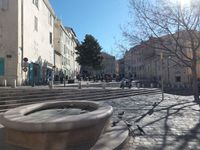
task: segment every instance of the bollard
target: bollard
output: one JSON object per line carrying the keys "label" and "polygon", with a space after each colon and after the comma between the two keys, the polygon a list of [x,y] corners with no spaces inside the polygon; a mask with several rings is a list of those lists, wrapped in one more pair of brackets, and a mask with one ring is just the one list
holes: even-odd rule
{"label": "bollard", "polygon": [[13,82],[12,88],[16,88],[16,79],[14,79]]}
{"label": "bollard", "polygon": [[7,87],[7,80],[5,78],[4,82],[4,86]]}
{"label": "bollard", "polygon": [[137,88],[140,88],[140,83],[137,83]]}
{"label": "bollard", "polygon": [[79,81],[78,85],[78,89],[81,89],[82,88],[81,83],[81,81]]}
{"label": "bollard", "polygon": [[150,87],[153,88],[154,86],[153,82],[152,84],[151,82]]}
{"label": "bollard", "polygon": [[66,81],[64,77],[64,87],[66,87]]}
{"label": "bollard", "polygon": [[105,82],[102,82],[102,89],[106,89],[106,85]]}
{"label": "bollard", "polygon": [[49,89],[53,89],[53,81],[50,81],[49,84]]}

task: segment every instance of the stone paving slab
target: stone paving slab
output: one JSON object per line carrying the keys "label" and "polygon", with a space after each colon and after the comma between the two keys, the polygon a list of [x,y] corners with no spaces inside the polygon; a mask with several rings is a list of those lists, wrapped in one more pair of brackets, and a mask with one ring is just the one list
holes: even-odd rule
{"label": "stone paving slab", "polygon": [[[122,150],[200,150],[200,106],[193,102],[193,96],[180,96],[165,94],[165,98],[162,102],[160,93],[155,95],[149,95],[135,96],[131,97],[112,100],[104,101],[101,103],[113,105],[114,109],[113,120],[118,120],[118,112],[125,111],[122,119],[126,120],[132,124],[132,133],[130,139],[126,145]],[[146,134],[145,135],[141,135],[136,125],[142,127]],[[12,149],[2,149],[0,144],[0,150],[14,150]],[[2,141],[2,136],[0,130],[0,141]]]}
{"label": "stone paving slab", "polygon": [[126,142],[127,141],[129,132],[128,133],[127,125],[122,121],[121,121],[116,125],[118,126],[112,126],[112,125],[107,129],[106,130],[99,138],[97,142],[91,149],[92,150],[119,150],[123,147]]}
{"label": "stone paving slab", "polygon": [[[124,111],[125,113],[122,119],[126,120],[132,124],[132,127],[133,133],[129,141],[123,150],[200,150],[200,106],[193,102],[193,96],[178,96],[166,94],[164,101],[161,101],[161,94],[156,95],[149,95],[137,96],[121,99],[114,100],[104,101],[104,103],[112,105],[115,109],[113,119],[117,120],[118,112]],[[145,131],[146,135],[141,135],[136,125],[139,125]],[[157,106],[154,105],[157,104]]]}

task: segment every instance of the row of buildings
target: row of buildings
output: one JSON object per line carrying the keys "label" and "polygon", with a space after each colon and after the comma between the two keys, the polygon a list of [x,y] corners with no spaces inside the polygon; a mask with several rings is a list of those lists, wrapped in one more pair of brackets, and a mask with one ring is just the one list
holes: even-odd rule
{"label": "row of buildings", "polygon": [[57,18],[55,13],[53,9],[50,4],[49,0],[0,0],[0,84],[5,84],[5,80],[9,86],[10,85],[17,83],[17,85],[28,84],[42,84],[47,83],[50,78],[52,78],[52,72],[54,72],[56,78],[64,77],[67,76],[72,78],[79,72],[80,68],[76,61],[76,57],[75,49],[78,42],[76,35],[72,28],[64,26],[61,21]]}
{"label": "row of buildings", "polygon": [[[163,48],[156,48],[156,44],[159,47],[159,43],[156,38],[150,37],[149,40],[140,43],[140,44],[133,47],[125,53],[124,58],[118,61],[120,72],[125,74],[126,77],[130,77],[137,80],[147,81],[151,83],[161,83],[161,79],[163,76],[164,86],[181,87],[191,87],[192,83],[192,75],[191,70],[188,66],[181,65],[180,61],[175,57],[168,51],[161,50]],[[180,46],[185,46],[183,45],[188,43],[189,38],[186,32],[182,31],[177,35],[175,32],[174,37],[179,36],[177,41],[173,40],[171,35],[167,35],[160,38],[164,43],[167,48],[177,50],[175,41],[180,43]],[[191,51],[190,47],[185,45],[187,48],[177,53],[180,57],[187,58],[192,58]],[[198,60],[197,65],[197,76],[200,80],[200,63]],[[186,62],[187,60],[182,59]]]}

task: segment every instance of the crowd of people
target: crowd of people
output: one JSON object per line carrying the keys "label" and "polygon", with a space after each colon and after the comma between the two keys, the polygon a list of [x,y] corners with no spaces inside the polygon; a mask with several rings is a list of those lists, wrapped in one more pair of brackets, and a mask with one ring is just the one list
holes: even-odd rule
{"label": "crowd of people", "polygon": [[96,82],[100,81],[104,82],[102,81],[109,82],[115,81],[118,82],[120,81],[124,78],[123,77],[122,75],[110,74],[105,74],[101,73],[103,74],[94,74],[96,75],[88,74],[78,74],[76,78],[80,81],[92,81]]}

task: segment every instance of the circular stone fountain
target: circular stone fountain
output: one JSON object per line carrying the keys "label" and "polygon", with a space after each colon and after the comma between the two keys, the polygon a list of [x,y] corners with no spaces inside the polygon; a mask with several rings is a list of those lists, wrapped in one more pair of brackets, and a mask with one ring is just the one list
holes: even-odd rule
{"label": "circular stone fountain", "polygon": [[60,101],[58,102],[48,102],[23,106],[7,111],[3,116],[1,121],[5,128],[5,136],[8,143],[16,145],[25,148],[36,150],[77,150],[90,149],[94,145],[105,128],[114,109],[110,106],[101,106],[95,102],[83,101]]}

